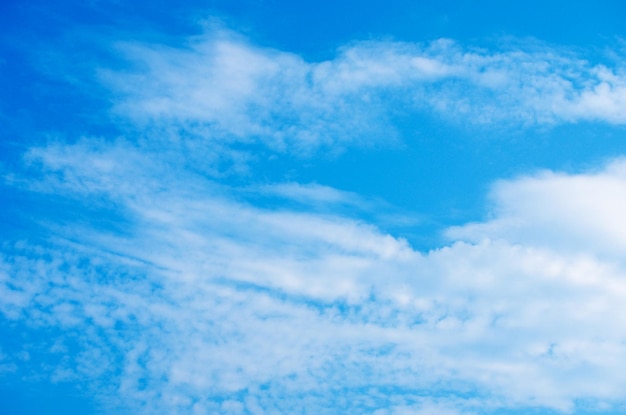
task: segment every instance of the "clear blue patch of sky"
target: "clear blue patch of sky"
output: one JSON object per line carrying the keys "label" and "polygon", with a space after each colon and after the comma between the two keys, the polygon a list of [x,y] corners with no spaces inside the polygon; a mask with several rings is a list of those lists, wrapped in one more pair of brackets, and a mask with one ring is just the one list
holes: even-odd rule
{"label": "clear blue patch of sky", "polygon": [[408,41],[422,41],[445,37],[465,41],[479,42],[498,36],[533,37],[552,43],[582,46],[601,46],[606,40],[625,33],[623,18],[626,14],[626,6],[623,2],[608,0],[594,2],[578,1],[544,1],[506,2],[494,0],[466,1],[459,0],[393,1],[366,1],[350,0],[338,2],[326,1],[308,1],[293,2],[277,0],[251,1],[215,1],[211,3],[216,10],[223,11],[236,22],[248,26],[280,47],[317,58],[328,55],[337,46],[359,39],[386,37]]}
{"label": "clear blue patch of sky", "polygon": [[63,339],[64,343],[76,342],[77,333],[71,333],[56,329],[30,329],[21,324],[8,320],[0,319],[0,343],[4,361],[13,364],[13,370],[0,373],[0,413],[10,415],[69,414],[94,414],[98,412],[98,408],[92,397],[93,391],[87,389],[83,383],[64,380],[50,382],[49,373],[42,373],[42,370],[50,370],[58,364],[62,366],[64,360],[72,350],[51,354],[44,348],[52,346],[56,339]]}

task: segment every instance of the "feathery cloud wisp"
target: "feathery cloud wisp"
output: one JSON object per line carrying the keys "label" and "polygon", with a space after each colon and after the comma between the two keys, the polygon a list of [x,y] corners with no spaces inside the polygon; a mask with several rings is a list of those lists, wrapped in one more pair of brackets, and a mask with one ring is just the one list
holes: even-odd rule
{"label": "feathery cloud wisp", "polygon": [[353,141],[368,142],[396,139],[390,108],[397,104],[412,111],[434,111],[448,118],[476,123],[553,124],[583,121],[600,121],[615,124],[625,124],[626,75],[620,62],[613,67],[591,63],[579,57],[546,47],[525,50],[517,47],[495,51],[467,48],[446,39],[424,44],[389,42],[361,42],[342,48],[334,59],[321,62],[307,62],[295,54],[257,47],[225,31],[217,31],[195,39],[181,50],[163,46],[127,43],[119,46],[135,66],[125,72],[101,71],[101,78],[118,92],[117,111],[139,121],[156,122],[205,133],[205,137],[229,141],[262,142],[277,150],[293,148],[300,152],[309,152],[318,146],[341,147]]}

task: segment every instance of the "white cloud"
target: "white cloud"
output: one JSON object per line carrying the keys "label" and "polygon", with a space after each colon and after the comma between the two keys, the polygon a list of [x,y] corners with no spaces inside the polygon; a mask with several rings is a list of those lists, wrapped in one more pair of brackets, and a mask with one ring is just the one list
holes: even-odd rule
{"label": "white cloud", "polygon": [[308,62],[293,53],[257,47],[229,32],[215,31],[194,39],[181,49],[155,45],[126,43],[119,46],[134,66],[125,72],[101,70],[101,78],[117,92],[116,111],[148,126],[153,123],[181,128],[198,134],[211,143],[235,140],[248,143],[262,142],[279,151],[290,149],[307,153],[320,146],[336,149],[355,141],[368,143],[395,140],[398,134],[390,120],[394,115],[389,109],[392,103],[411,111],[436,111],[451,119],[461,119],[475,123],[549,124],[583,121],[598,121],[617,124],[626,123],[625,97],[626,79],[621,58],[612,67],[587,61],[573,54],[544,46],[529,48],[514,46],[495,51],[464,47],[446,39],[424,44],[393,42],[360,42],[341,48],[334,59],[321,62]]}
{"label": "white cloud", "polygon": [[[64,225],[39,219],[56,237],[44,248],[28,242],[5,244],[0,271],[0,314],[30,332],[46,332],[35,348],[58,363],[53,365],[24,349],[3,352],[1,371],[22,371],[55,381],[82,380],[115,413],[338,413],[482,413],[487,409],[541,407],[567,412],[583,401],[598,405],[624,404],[626,350],[624,344],[626,265],[619,254],[624,251],[625,163],[619,160],[598,171],[573,174],[548,172],[498,183],[493,191],[494,208],[491,219],[450,229],[450,245],[427,253],[416,252],[408,243],[361,220],[299,207],[261,208],[248,201],[246,192],[205,178],[220,176],[222,162],[234,170],[244,169],[249,151],[236,152],[234,144],[263,142],[276,151],[304,151],[390,137],[385,100],[399,100],[415,111],[427,109],[480,122],[549,123],[594,120],[622,124],[626,119],[623,107],[624,73],[548,49],[491,51],[465,48],[445,39],[424,45],[367,41],[343,47],[334,60],[311,63],[289,53],[257,47],[228,33],[215,32],[191,41],[184,49],[126,43],[121,46],[136,66],[126,72],[101,72],[118,96],[115,110],[141,127],[155,125],[140,141],[82,139],[72,145],[60,142],[32,149],[25,156],[30,176],[11,175],[12,184],[71,200],[77,209],[106,210],[127,227],[122,230],[99,227],[95,216]],[[320,185],[290,183],[264,186],[256,191],[315,205],[364,204],[358,196]]]}
{"label": "white cloud", "polygon": [[286,182],[288,183],[270,184],[263,185],[251,190],[262,194],[281,197],[299,202],[305,204],[321,204],[344,205],[356,205],[358,206],[368,204],[357,195],[351,192],[341,191],[337,189],[315,183],[303,184],[292,182]]}
{"label": "white cloud", "polygon": [[451,230],[448,234],[455,239],[462,238],[473,241],[477,241],[483,238],[505,238],[511,242],[549,247],[556,250],[564,250],[582,252],[603,256],[609,255],[614,260],[620,260],[626,246],[626,223],[621,219],[626,207],[626,161],[617,159],[601,171],[570,175],[561,173],[545,172],[536,175],[497,183],[492,192],[494,218],[483,223],[465,225]]}
{"label": "white cloud", "polygon": [[[351,412],[428,413],[436,408],[453,413],[481,412],[486,408],[546,407],[568,412],[581,401],[607,405],[623,403],[622,392],[626,386],[624,341],[626,270],[609,241],[621,243],[619,230],[606,225],[622,223],[618,192],[626,183],[621,160],[595,172],[576,174],[546,173],[501,183],[495,186],[496,209],[492,220],[450,231],[467,240],[424,254],[415,251],[404,241],[349,218],[294,211],[269,211],[234,200],[222,186],[220,193],[199,176],[164,167],[135,151],[137,147],[111,148],[116,157],[108,157],[101,145],[84,141],[73,146],[54,145],[29,152],[32,166],[43,166],[41,189],[87,201],[90,194],[106,194],[118,203],[133,224],[125,236],[88,226],[55,229],[69,241],[57,241],[57,248],[35,250],[24,243],[5,255],[0,283],[2,314],[31,328],[58,327],[60,340],[79,337],[79,355],[69,355],[49,376],[89,380],[97,391],[110,390],[127,398],[122,404],[143,413],[195,412],[199,413],[278,412]],[[37,367],[37,360],[4,359],[18,367]],[[127,187],[129,166],[134,166],[132,188]],[[90,168],[100,156],[107,168]],[[109,371],[96,364],[102,361],[111,362]],[[431,395],[449,396],[433,403]],[[588,241],[575,237],[590,234]]]}

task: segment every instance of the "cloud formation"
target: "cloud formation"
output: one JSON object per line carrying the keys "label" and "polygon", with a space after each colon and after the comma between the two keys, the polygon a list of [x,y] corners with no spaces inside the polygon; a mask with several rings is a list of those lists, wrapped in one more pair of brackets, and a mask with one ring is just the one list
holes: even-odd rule
{"label": "cloud formation", "polygon": [[582,174],[567,174],[548,171],[511,181],[503,181],[495,185],[491,195],[495,218],[484,223],[466,225],[449,231],[450,237],[476,241],[484,237],[493,238],[505,238],[517,243],[530,243],[568,252],[587,252],[609,258],[614,261],[621,261],[626,244],[625,233],[625,224],[619,219],[626,206],[625,182],[626,178],[626,163],[622,158],[612,162],[599,171]]}
{"label": "cloud formation", "polygon": [[[626,185],[623,161],[616,161],[599,171],[579,174],[544,173],[497,184],[493,190],[497,201],[492,220],[451,230],[451,235],[468,239],[427,253],[416,252],[404,241],[350,218],[288,210],[264,210],[233,197],[232,191],[210,191],[215,185],[192,173],[164,170],[129,143],[119,143],[117,149],[86,142],[68,146],[54,145],[33,150],[28,158],[42,173],[40,187],[82,202],[98,195],[116,201],[133,226],[126,236],[92,226],[64,228],[56,247],[40,248],[22,244],[11,248],[3,258],[2,311],[6,319],[27,321],[30,328],[52,327],[63,329],[48,351],[66,356],[65,364],[48,370],[52,379],[83,379],[92,382],[94,389],[128,397],[113,404],[106,395],[100,398],[118,409],[148,413],[279,413],[312,410],[322,413],[345,411],[392,413],[473,413],[501,408],[547,407],[562,411],[580,410],[580,401],[593,408],[622,404],[624,347],[624,297],[626,268],[604,236],[620,241],[619,233],[603,224],[618,223],[621,210],[601,204]],[[68,338],[78,342],[79,354],[66,355]],[[4,358],[18,367],[25,366],[16,357],[20,350]],[[596,189],[595,197],[572,204],[591,189]],[[130,189],[126,170],[138,166]],[[572,239],[572,235],[589,235],[590,239]],[[98,362],[110,362],[107,370]]]}
{"label": "cloud formation", "polygon": [[[492,215],[483,221],[448,229],[449,245],[423,253],[366,221],[319,206],[365,205],[359,195],[316,184],[283,183],[239,188],[221,179],[219,165],[226,157],[234,171],[246,169],[247,143],[290,154],[392,137],[390,103],[404,102],[412,111],[428,110],[480,123],[549,124],[587,120],[624,124],[624,76],[620,69],[597,65],[550,49],[491,51],[463,47],[445,39],[427,44],[364,42],[345,46],[332,61],[308,62],[293,54],[254,46],[230,33],[216,32],[191,40],[185,48],[126,43],[120,46],[136,65],[122,72],[102,71],[101,76],[117,98],[114,110],[144,132],[140,138],[83,138],[72,143],[61,141],[31,147],[24,157],[24,170],[7,176],[13,186],[43,197],[51,206],[60,199],[83,215],[58,220],[54,212],[38,216],[37,229],[48,236],[45,243],[6,241],[0,263],[0,309],[6,325],[19,324],[27,341],[1,351],[0,370],[55,382],[80,381],[107,411],[118,413],[264,414],[285,413],[465,414],[536,408],[568,412],[623,407],[624,373],[626,263],[619,257],[625,243],[620,219],[625,207],[626,163],[619,159],[595,171],[568,174],[548,171],[494,184]],[[299,204],[264,207],[254,203],[259,194],[287,198]]]}
{"label": "cloud formation", "polygon": [[261,142],[276,150],[296,149],[301,154],[319,147],[340,148],[352,142],[370,143],[397,139],[391,108],[402,107],[409,111],[430,111],[456,121],[484,124],[503,123],[529,125],[549,125],[582,121],[597,121],[623,125],[626,121],[626,75],[623,70],[623,57],[613,57],[614,65],[594,64],[574,54],[544,46],[508,46],[495,51],[466,47],[447,39],[422,44],[384,41],[359,42],[339,49],[335,59],[309,63],[296,54],[256,46],[232,33],[217,30],[195,38],[179,49],[164,46],[133,43],[120,44],[119,48],[133,65],[125,72],[101,71],[101,78],[118,92],[116,111],[145,123],[156,122],[202,133],[220,141]]}

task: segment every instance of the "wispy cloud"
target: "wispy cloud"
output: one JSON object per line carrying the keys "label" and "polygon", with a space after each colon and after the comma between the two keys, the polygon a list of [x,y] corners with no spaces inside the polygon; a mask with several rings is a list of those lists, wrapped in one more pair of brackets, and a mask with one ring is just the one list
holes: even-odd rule
{"label": "wispy cloud", "polygon": [[118,46],[134,66],[125,72],[102,70],[101,78],[118,92],[116,111],[146,123],[154,122],[204,133],[205,140],[261,142],[276,150],[295,149],[299,152],[309,152],[316,147],[338,148],[355,141],[363,143],[394,140],[398,137],[391,120],[395,116],[389,109],[392,102],[411,111],[433,111],[450,118],[473,123],[501,123],[533,125],[583,121],[598,121],[616,124],[625,124],[626,75],[623,70],[623,57],[617,57],[614,66],[592,63],[574,54],[545,46],[509,46],[496,51],[465,47],[450,40],[440,40],[424,44],[375,41],[357,43],[341,48],[334,59],[321,62],[307,62],[295,54],[256,46],[232,33],[221,30],[211,32],[192,40],[184,47],[179,49],[158,45],[123,43]]}
{"label": "wispy cloud", "polygon": [[362,205],[367,204],[357,194],[350,192],[342,191],[328,186],[320,185],[316,183],[302,184],[293,182],[284,183],[265,185],[260,186],[254,190],[262,194],[279,197],[300,202],[304,204],[315,204],[319,203],[335,205]]}

